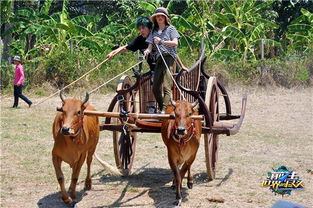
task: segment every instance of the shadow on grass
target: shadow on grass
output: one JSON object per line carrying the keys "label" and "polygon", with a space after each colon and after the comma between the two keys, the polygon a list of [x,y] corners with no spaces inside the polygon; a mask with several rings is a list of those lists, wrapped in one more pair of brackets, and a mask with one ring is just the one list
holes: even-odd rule
{"label": "shadow on grass", "polygon": [[[61,196],[60,192],[56,192],[56,193],[51,194],[44,197],[37,202],[38,207],[41,208],[65,208],[76,207],[72,205],[74,204],[65,204],[61,198]],[[77,196],[75,200],[73,200],[77,203],[82,200],[84,196],[86,191],[84,190],[80,190],[82,191],[76,192]]]}
{"label": "shadow on grass", "polygon": [[[82,189],[82,190],[76,192],[76,199],[72,201],[76,202],[75,203],[69,204],[65,204],[61,198],[61,194],[60,191],[52,194],[50,194],[44,197],[37,202],[38,207],[41,208],[63,208],[76,207],[75,204],[81,201],[86,194],[86,190]],[[101,174],[105,171],[102,170],[98,172],[90,176],[92,178],[97,175]],[[78,185],[85,182],[85,180],[81,180],[76,184]],[[58,183],[57,180],[56,183]]]}
{"label": "shadow on grass", "polygon": [[[170,169],[156,168],[148,168],[142,167],[133,173],[133,175],[123,177],[107,175],[108,174],[103,175],[103,171],[99,171],[99,172],[92,175],[92,178],[97,175],[101,176],[99,182],[103,184],[109,183],[113,183],[117,186],[122,185],[124,186],[121,192],[119,197],[112,203],[106,207],[121,207],[125,206],[130,207],[140,207],[147,206],[147,204],[139,204],[137,203],[133,205],[129,204],[129,202],[146,194],[147,193],[151,199],[155,202],[152,204],[156,207],[175,207],[174,204],[176,195],[174,190],[168,185],[172,180],[172,172]],[[46,196],[39,200],[37,204],[39,208],[67,208],[71,206],[64,203],[61,199],[60,191]],[[205,172],[201,173],[194,174],[194,186],[205,183],[209,183],[211,180],[207,176]],[[126,194],[134,188],[143,188],[141,187],[148,188],[147,190],[142,191],[134,196],[130,198],[125,198]],[[229,168],[227,174],[222,178],[215,178],[221,181],[215,186],[220,186],[229,179],[233,172],[233,168]],[[182,188],[183,202],[188,201],[187,187],[185,187],[186,181],[183,182],[184,186]],[[75,200],[77,203],[81,201],[85,195],[85,190],[80,190],[82,191],[77,192],[77,197]],[[97,206],[96,208],[101,208],[105,206]],[[83,180],[78,183],[84,183]]]}
{"label": "shadow on grass", "polygon": [[[207,183],[211,181],[213,181],[208,178],[208,177],[207,173],[203,172],[202,173],[198,173],[194,175],[194,181],[196,184],[203,183]],[[215,178],[216,181],[220,180],[220,181],[216,186],[218,187],[222,185],[222,184],[226,182],[233,173],[233,169],[232,168],[228,168],[228,171],[226,175],[222,178]]]}
{"label": "shadow on grass", "polygon": [[[100,182],[103,183],[119,183],[116,185],[121,185],[126,183],[119,197],[111,204],[106,207],[121,207],[125,206],[130,207],[136,207],[147,206],[147,204],[138,204],[130,205],[129,202],[148,193],[149,197],[154,200],[154,207],[175,207],[173,203],[174,203],[176,199],[176,195],[175,191],[169,185],[165,185],[172,181],[172,172],[170,169],[154,168],[141,168],[139,172],[137,169],[133,175],[124,177],[120,177],[105,175],[101,177]],[[131,198],[124,199],[127,192],[133,188],[138,188],[144,187],[149,189],[141,192]],[[183,202],[188,200],[187,187],[182,187]],[[200,180],[197,184],[202,183]],[[97,208],[104,207],[102,206],[98,206]],[[186,178],[183,179],[186,180]]]}

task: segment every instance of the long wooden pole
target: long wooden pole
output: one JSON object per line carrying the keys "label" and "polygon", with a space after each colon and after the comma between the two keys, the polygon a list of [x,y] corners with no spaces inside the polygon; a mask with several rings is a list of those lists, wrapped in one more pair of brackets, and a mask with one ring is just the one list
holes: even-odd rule
{"label": "long wooden pole", "polygon": [[58,94],[59,92],[60,94],[60,91],[65,89],[71,86],[89,74],[95,70],[100,66],[109,60],[109,58],[106,58],[105,60],[100,63],[92,69],[84,74],[79,78],[66,86],[59,90],[47,97],[35,104],[33,105],[35,106],[40,104],[44,102],[54,96]]}

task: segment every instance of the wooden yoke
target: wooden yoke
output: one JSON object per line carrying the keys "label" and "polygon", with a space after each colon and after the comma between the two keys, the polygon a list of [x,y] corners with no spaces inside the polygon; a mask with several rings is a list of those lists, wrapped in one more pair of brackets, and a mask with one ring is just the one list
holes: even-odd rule
{"label": "wooden yoke", "polygon": [[[139,119],[175,119],[175,116],[172,114],[154,114],[136,113],[128,113],[128,117]],[[84,115],[93,116],[105,117],[109,117],[120,118],[120,113],[118,112],[109,112],[91,111],[84,111]],[[191,118],[197,120],[202,120],[204,116],[200,115],[192,115]]]}

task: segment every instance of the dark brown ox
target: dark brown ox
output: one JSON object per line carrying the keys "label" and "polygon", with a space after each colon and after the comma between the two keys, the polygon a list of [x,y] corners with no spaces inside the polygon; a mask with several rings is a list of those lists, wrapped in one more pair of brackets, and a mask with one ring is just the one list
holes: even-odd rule
{"label": "dark brown ox", "polygon": [[182,180],[188,170],[188,180],[187,185],[190,190],[193,185],[193,181],[191,173],[191,166],[194,161],[199,147],[202,128],[201,125],[201,121],[190,118],[191,115],[198,115],[198,112],[196,108],[197,103],[191,104],[185,101],[172,101],[171,105],[167,106],[166,113],[169,114],[175,114],[175,119],[170,120],[164,120],[161,128],[162,138],[164,142],[167,147],[168,153],[168,158],[169,164],[173,172],[174,176],[173,182],[173,186],[176,185],[176,197],[177,201],[174,203],[177,205],[181,205],[182,200],[182,196],[181,192]]}
{"label": "dark brown ox", "polygon": [[[92,184],[90,172],[90,167],[99,137],[99,122],[97,116],[84,116],[84,110],[94,110],[96,109],[87,103],[89,98],[88,92],[83,100],[83,101],[76,99],[65,99],[61,91],[60,96],[62,103],[62,107],[57,110],[62,112],[57,112],[52,128],[54,140],[54,144],[52,152],[52,159],[56,174],[56,176],[60,186],[62,199],[66,203],[70,203],[76,197],[76,186],[81,168],[87,156],[87,174],[85,182],[85,189],[90,189]],[[68,163],[72,169],[71,183],[69,189],[70,197],[66,191],[64,183],[64,176],[61,169],[61,165],[62,161]]]}

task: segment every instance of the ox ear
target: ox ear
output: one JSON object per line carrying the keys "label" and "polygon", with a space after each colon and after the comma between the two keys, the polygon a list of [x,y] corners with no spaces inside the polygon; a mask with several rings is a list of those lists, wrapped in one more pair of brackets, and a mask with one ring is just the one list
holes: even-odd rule
{"label": "ox ear", "polygon": [[198,108],[199,103],[197,99],[193,104],[192,102],[192,110],[195,111],[198,109]]}

